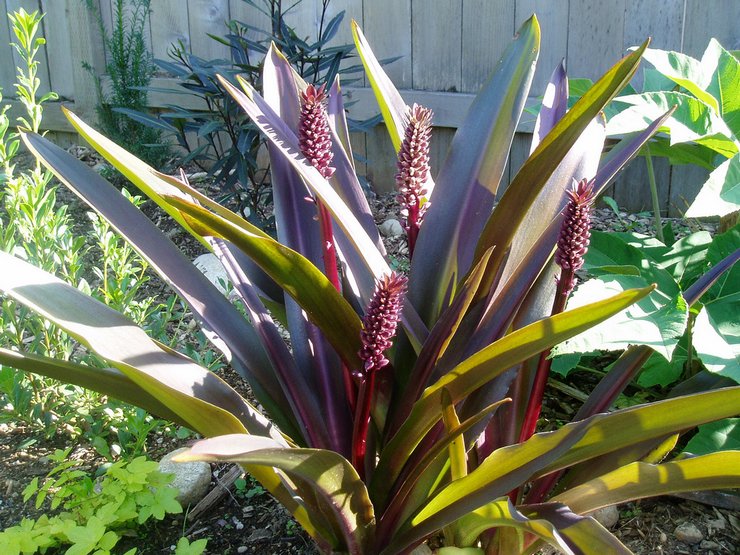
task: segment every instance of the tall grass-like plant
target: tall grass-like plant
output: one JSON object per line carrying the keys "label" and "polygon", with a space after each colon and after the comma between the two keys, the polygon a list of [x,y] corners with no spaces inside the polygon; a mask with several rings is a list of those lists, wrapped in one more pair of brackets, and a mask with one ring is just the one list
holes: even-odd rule
{"label": "tall grass-like plant", "polygon": [[[142,292],[148,280],[147,264],[113,232],[105,221],[93,216],[92,232],[81,222],[74,222],[69,205],[58,201],[52,174],[36,162],[25,168],[16,166],[20,137],[14,130],[16,125],[36,133],[42,125],[45,101],[55,99],[54,93],[39,96],[38,55],[45,42],[38,34],[41,18],[38,12],[28,13],[22,9],[9,15],[21,64],[18,68],[16,91],[25,111],[14,123],[9,117],[7,105],[0,109],[0,250],[13,254],[119,310],[150,331],[154,337],[165,339],[164,328],[184,318],[174,297],[164,305]],[[53,435],[60,430],[74,437],[84,432],[97,450],[109,457],[117,449],[115,442],[128,455],[141,453],[146,435],[142,422],[164,424],[141,411],[81,388],[34,374],[20,374],[8,365],[0,364],[0,421],[26,425],[33,431]],[[8,297],[0,299],[0,347],[24,350],[61,361],[76,360],[95,366],[105,366],[101,359],[80,346],[79,342],[60,327],[50,323]],[[123,197],[138,207],[141,197],[132,197],[124,191]],[[202,349],[202,360],[209,361],[208,350]]]}
{"label": "tall grass-like plant", "polygon": [[[269,140],[278,241],[179,180],[156,172],[70,113],[70,121],[104,156],[221,259],[248,313],[246,320],[141,213],[114,193],[104,180],[36,134],[23,137],[35,154],[132,244],[191,306],[215,341],[246,378],[271,421],[214,374],[153,341],[128,319],[9,254],[0,259],[11,271],[0,276],[0,290],[67,329],[111,364],[104,371],[0,349],[0,359],[22,370],[54,375],[113,394],[188,425],[207,437],[181,459],[236,460],[284,504],[326,553],[404,554],[431,536],[440,536],[447,546],[497,553],[534,552],[545,541],[568,553],[628,553],[628,549],[587,514],[596,508],[665,492],[740,485],[740,452],[733,451],[662,462],[683,430],[738,413],[740,386],[605,413],[615,387],[588,402],[578,420],[553,431],[530,433],[523,422],[536,422],[540,401],[529,398],[542,372],[541,353],[627,309],[650,312],[654,285],[626,290],[561,313],[550,263],[560,239],[560,294],[586,246],[587,233],[574,232],[586,223],[587,205],[667,118],[664,114],[599,167],[605,131],[599,111],[631,80],[645,45],[618,62],[568,111],[564,69],[556,70],[534,136],[531,154],[494,208],[494,200],[533,75],[541,36],[534,16],[523,25],[459,129],[440,172],[416,189],[424,206],[408,277],[392,274],[353,166],[339,81],[321,91],[298,76],[278,50],[271,47],[264,64],[262,97],[245,81],[241,90],[222,79],[224,86]],[[412,154],[399,168],[417,168],[423,140],[403,148],[403,137],[414,116],[382,69],[356,24],[355,40],[396,150]],[[738,257],[734,252],[710,268],[697,287],[709,287]],[[278,322],[290,333],[290,348],[285,344]]]}

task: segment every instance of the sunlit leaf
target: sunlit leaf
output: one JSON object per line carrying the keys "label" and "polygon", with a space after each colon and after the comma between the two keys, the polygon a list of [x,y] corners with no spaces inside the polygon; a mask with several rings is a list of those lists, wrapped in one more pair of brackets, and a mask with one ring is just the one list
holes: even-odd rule
{"label": "sunlit leaf", "polygon": [[373,538],[375,523],[373,508],[364,485],[354,468],[346,459],[331,451],[315,449],[286,449],[271,439],[245,435],[228,435],[199,442],[188,451],[179,455],[175,461],[202,460],[211,462],[228,461],[253,466],[277,467],[292,479],[297,479],[314,493],[321,504],[325,517],[331,519],[332,528],[337,533],[335,549],[344,549],[353,554],[366,553]]}

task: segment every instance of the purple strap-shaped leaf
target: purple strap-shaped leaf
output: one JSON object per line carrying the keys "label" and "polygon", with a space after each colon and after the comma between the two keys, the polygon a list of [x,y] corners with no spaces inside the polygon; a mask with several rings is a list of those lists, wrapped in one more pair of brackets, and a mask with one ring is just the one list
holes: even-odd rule
{"label": "purple strap-shaped leaf", "polygon": [[0,364],[28,372],[34,373],[83,387],[143,408],[149,412],[162,418],[188,426],[186,420],[162,403],[157,397],[140,386],[119,370],[115,368],[99,368],[38,355],[31,353],[26,353],[0,348]]}
{"label": "purple strap-shaped leaf", "polygon": [[[238,90],[223,79],[222,84],[235,99],[265,135],[280,151],[283,156],[301,176],[306,184],[331,212],[335,222],[351,240],[353,248],[362,259],[370,274],[377,278],[389,274],[391,270],[384,257],[357,219],[326,180],[301,154],[296,135],[254,89],[247,81],[240,80],[245,92]],[[407,301],[404,307],[402,322],[411,341],[417,347],[421,345],[428,332],[419,317]]]}
{"label": "purple strap-shaped leaf", "polygon": [[569,93],[568,80],[565,68],[565,62],[562,60],[551,76],[545,91],[541,108],[535,123],[530,151],[530,155],[537,146],[549,132],[566,113]]}
{"label": "purple strap-shaped leaf", "polygon": [[539,25],[534,15],[520,28],[516,38],[507,49],[493,74],[475,99],[463,123],[456,133],[447,156],[437,178],[429,209],[420,230],[412,261],[409,288],[409,298],[427,325],[431,326],[448,303],[457,283],[468,271],[473,261],[475,243],[491,213],[498,187],[506,165],[509,149],[527,98],[539,49],[540,37]]}
{"label": "purple strap-shaped leaf", "polygon": [[332,552],[346,552],[352,555],[371,553],[375,532],[375,514],[365,486],[350,463],[335,452],[316,449],[287,449],[269,439],[245,435],[233,434],[197,442],[189,451],[178,456],[179,461],[203,460],[208,461],[230,461],[242,464],[275,467],[282,471],[296,484],[306,503],[312,505],[318,514],[329,520],[332,532],[324,536],[331,541]]}
{"label": "purple strap-shaped leaf", "polygon": [[497,245],[488,268],[492,285],[501,269],[517,232],[527,212],[550,177],[592,121],[612,98],[627,84],[637,68],[642,51],[647,47],[647,42],[638,49],[618,62],[600,79],[596,82],[544,138],[521,168],[508,188],[480,234],[475,255],[478,259],[489,246]]}
{"label": "purple strap-shaped leaf", "polygon": [[586,555],[594,553],[607,553],[611,555],[632,555],[631,551],[625,546],[612,534],[592,517],[576,514],[566,505],[558,503],[544,503],[520,508],[523,514],[532,519],[542,519],[552,524],[572,552],[577,555]]}
{"label": "purple strap-shaped leaf", "polygon": [[[502,285],[488,305],[485,314],[481,319],[475,338],[475,342],[470,344],[470,352],[502,336],[513,320],[515,314],[535,279],[553,253],[561,225],[561,216],[557,215],[549,224],[533,245],[527,254],[513,271],[511,275]],[[646,141],[656,133],[670,113],[668,113],[652,123],[649,127],[626,143],[617,156],[612,156],[596,173],[594,180],[595,195],[600,194],[616,175],[639,151]]]}
{"label": "purple strap-shaped leaf", "polygon": [[223,350],[236,369],[249,381],[257,398],[277,420],[280,427],[288,433],[294,433],[297,428],[291,416],[282,417],[287,403],[264,350],[255,332],[238,311],[169,239],[141,212],[128,201],[109,183],[81,162],[39,135],[25,133],[24,140],[28,146],[68,188],[77,194],[111,224],[188,304],[199,319],[218,336],[216,346]]}
{"label": "purple strap-shaped leaf", "polygon": [[[328,93],[328,114],[333,137],[332,143],[333,161],[335,172],[330,181],[335,190],[356,217],[381,254],[385,256],[386,252],[368,203],[354,169],[349,150],[344,145],[344,140],[349,140],[346,134],[347,126],[343,101],[338,76]],[[357,283],[361,296],[360,305],[365,306],[372,296],[375,285],[375,277],[367,271],[362,259],[341,227],[335,224],[334,231],[340,254],[353,281]]]}
{"label": "purple strap-shaped leaf", "polygon": [[249,278],[242,270],[237,261],[235,255],[239,251],[221,239],[212,239],[213,253],[219,258],[236,290],[248,311],[252,325],[260,337],[293,412],[297,417],[306,445],[327,447],[329,443],[321,410],[317,406],[315,397],[306,394],[309,388],[298,368],[285,342],[267,310],[262,303]]}
{"label": "purple strap-shaped leaf", "polygon": [[[306,382],[313,385],[308,391],[316,396],[326,422],[330,444],[315,444],[316,447],[331,447],[339,452],[348,453],[349,443],[342,444],[342,439],[350,436],[350,425],[346,402],[343,398],[343,388],[340,361],[324,337],[313,323],[309,322],[302,310],[292,299],[286,298],[287,321],[293,347],[294,356]],[[284,157],[276,145],[270,144],[269,148],[276,223],[280,242],[300,253],[323,271],[323,242],[317,217],[317,205],[311,200],[312,195],[297,172]],[[263,87],[266,102],[293,133],[297,134],[300,118],[299,90],[302,84],[297,81],[292,68],[279,51],[272,45],[266,57],[263,69]]]}

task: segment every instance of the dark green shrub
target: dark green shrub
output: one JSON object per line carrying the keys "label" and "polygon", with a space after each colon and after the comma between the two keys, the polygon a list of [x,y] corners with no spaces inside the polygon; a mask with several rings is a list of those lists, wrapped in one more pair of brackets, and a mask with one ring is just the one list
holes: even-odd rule
{"label": "dark green shrub", "polygon": [[[204,109],[186,109],[173,104],[164,112],[155,117],[139,112],[126,111],[130,116],[157,129],[165,129],[173,134],[177,142],[187,153],[181,163],[194,162],[212,175],[223,190],[222,202],[236,196],[242,215],[262,228],[273,226],[273,220],[265,208],[272,200],[268,165],[266,160],[258,160],[258,153],[265,143],[254,125],[220,84],[216,76],[220,74],[235,83],[235,76],[240,75],[261,91],[261,72],[264,56],[272,41],[277,45],[298,73],[308,81],[320,84],[332,82],[338,73],[349,74],[359,70],[360,65],[340,69],[342,61],[353,56],[354,45],[329,46],[343,19],[344,11],[326,22],[326,15],[330,0],[323,0],[318,39],[314,42],[301,39],[297,31],[286,23],[285,16],[298,2],[285,8],[280,0],[243,0],[264,13],[270,20],[270,29],[262,29],[248,23],[234,20],[227,23],[227,33],[222,37],[211,37],[230,48],[231,60],[206,60],[189,53],[182,43],[173,45],[169,53],[170,61],[155,60],[159,66],[176,77],[185,93],[202,99]],[[351,83],[352,79],[344,79],[343,84]]]}
{"label": "dark green shrub", "polygon": [[[144,39],[144,30],[150,11],[151,0],[115,0],[113,7],[113,23],[111,33],[107,33],[100,16],[91,0],[86,0],[89,8],[97,13],[107,61],[105,69],[111,83],[111,92],[105,91],[99,76],[95,76],[98,89],[99,104],[96,109],[101,127],[110,136],[127,145],[132,152],[159,169],[169,156],[169,148],[161,143],[161,130],[143,125],[127,116],[125,110],[147,111],[147,89],[157,69]],[[86,68],[92,72],[92,67],[83,61]]]}

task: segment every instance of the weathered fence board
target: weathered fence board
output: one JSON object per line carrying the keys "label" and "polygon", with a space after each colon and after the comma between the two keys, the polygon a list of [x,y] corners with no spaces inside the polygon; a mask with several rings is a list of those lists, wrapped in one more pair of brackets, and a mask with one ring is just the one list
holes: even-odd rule
{"label": "weathered fence board", "polygon": [[533,95],[542,95],[552,73],[561,61],[567,57],[568,47],[568,9],[567,2],[548,0],[516,0],[516,29],[533,14],[536,14],[542,29],[540,54],[531,90]]}
{"label": "weathered fence board", "polygon": [[462,48],[462,2],[451,2],[447,0],[412,0],[412,58],[413,86],[416,90],[459,91],[461,86]]}
{"label": "weathered fence board", "polygon": [[[740,36],[736,24],[740,17],[740,1],[730,0],[520,0],[331,0],[324,24],[341,11],[346,11],[343,25],[332,44],[351,42],[350,19],[357,20],[380,59],[399,57],[385,69],[408,103],[419,102],[434,109],[436,133],[433,142],[433,168],[439,167],[456,127],[460,125],[477,89],[484,82],[515,31],[532,13],[537,13],[542,29],[541,53],[531,92],[532,98],[542,94],[553,68],[565,57],[570,76],[596,78],[626,52],[626,48],[653,36],[653,47],[683,51],[700,57],[712,35],[730,49],[740,49]],[[41,54],[39,74],[43,90],[54,90],[73,102],[74,110],[87,118],[94,118],[97,99],[93,77],[80,64],[86,60],[102,76],[106,68],[97,17],[86,10],[83,0],[0,0],[0,8],[40,9],[47,15],[43,25],[49,47]],[[171,44],[181,40],[191,53],[207,59],[229,57],[228,48],[209,37],[208,33],[225,36],[227,20],[234,19],[269,30],[269,17],[243,0],[151,0],[152,13],[144,36],[156,57],[166,59]],[[706,171],[688,166],[668,167],[664,160],[657,160],[656,173],[663,212],[674,214],[684,209],[706,176]],[[381,190],[391,190],[395,173],[394,152],[382,125],[367,135],[352,133],[354,151],[369,160],[367,178]],[[645,161],[640,157],[619,180],[613,196],[628,208],[638,210],[650,205]],[[322,0],[301,0],[286,18],[300,37],[315,40],[319,33]],[[6,99],[13,95],[16,56],[8,45],[12,38],[7,19],[0,18],[0,81]],[[525,113],[514,141],[509,167],[505,172],[501,191],[528,155],[532,117]],[[356,103],[350,108],[350,116],[361,120],[376,113],[375,101],[365,79],[344,89]],[[159,92],[149,95],[153,108],[175,103],[196,108],[195,98]],[[44,126],[57,133],[71,132],[57,105],[48,106]],[[105,28],[110,32],[115,0],[95,0]],[[175,83],[162,75],[152,84],[166,89]]]}
{"label": "weathered fence board", "polygon": [[[152,40],[152,55],[158,59],[167,59],[169,50],[175,45],[182,42],[186,49],[190,49],[189,8],[182,0],[153,0],[151,4],[152,12],[150,21]],[[153,20],[157,24],[152,24]]]}
{"label": "weathered fence board", "polygon": [[515,30],[515,4],[509,0],[467,0],[463,3],[462,26],[462,43],[461,92],[477,92],[492,72],[501,56],[510,42]]}

